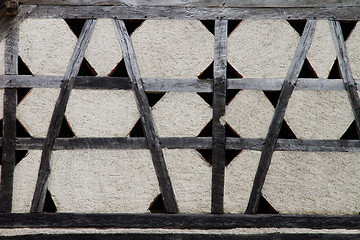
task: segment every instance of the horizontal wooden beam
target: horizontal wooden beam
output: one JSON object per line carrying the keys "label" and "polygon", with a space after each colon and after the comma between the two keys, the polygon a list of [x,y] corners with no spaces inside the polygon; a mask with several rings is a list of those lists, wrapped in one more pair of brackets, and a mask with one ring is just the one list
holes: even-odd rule
{"label": "horizontal wooden beam", "polygon": [[[115,6],[94,6],[90,5],[82,6],[66,6],[44,5],[39,5],[30,17],[35,18],[75,18],[79,19],[96,18],[110,18],[133,19],[188,19],[211,20],[218,18],[229,19],[285,19],[317,19],[340,20],[360,20],[360,5],[352,6],[351,4],[342,6],[336,5],[326,4],[326,6],[306,6],[296,5],[295,1],[290,1],[297,6],[267,7],[257,7],[256,5],[247,7],[225,7],[227,6],[215,7],[211,6],[211,3],[205,6],[156,6],[134,5],[125,6],[121,5]],[[268,1],[260,1],[264,3]],[[284,0],[283,3],[288,2]]]}
{"label": "horizontal wooden beam", "polygon": [[[147,149],[146,139],[143,137],[135,137],[131,138],[127,137],[121,138],[56,138],[54,145],[53,150],[95,149]],[[295,151],[318,152],[360,152],[360,140],[312,140],[290,139],[278,139],[277,143],[275,147],[275,151]],[[174,149],[212,149],[212,137],[173,137],[171,138],[160,138],[161,145],[163,148]],[[238,150],[243,149],[250,150],[261,151],[264,143],[264,139],[238,138],[228,138],[226,140],[226,149],[231,150]],[[43,138],[16,138],[16,150],[38,150],[42,149],[45,139]]]}
{"label": "horizontal wooden beam", "polygon": [[[206,80],[200,79],[167,79],[145,78],[143,80],[145,91],[150,92],[213,92],[213,81],[210,79]],[[63,79],[63,76],[46,76],[18,75],[14,76],[10,75],[0,75],[0,88],[59,88]],[[81,76],[76,78],[74,85],[74,89],[114,89],[131,90],[131,83],[129,78],[123,77],[87,77]],[[237,79],[229,78],[227,81],[227,89],[269,90],[271,91],[280,90],[283,83],[284,79],[258,78],[241,78]],[[335,91],[344,91],[345,89],[342,79],[330,79],[308,78],[299,78],[296,85],[295,90],[312,90]],[[356,86],[360,85],[360,80],[356,79]]]}
{"label": "horizontal wooden beam", "polygon": [[125,233],[121,234],[48,234],[28,235],[6,236],[0,238],[3,240],[64,240],[62,239],[71,240],[117,240],[121,239],[132,240],[146,240],[150,239],[155,240],[201,240],[205,239],[212,240],[267,240],[271,239],[282,240],[311,240],[315,239],[320,240],[358,240],[360,236],[357,234],[344,234],[304,233],[293,234],[289,233],[279,233],[257,234],[210,234],[212,233],[204,234],[189,234],[183,233],[179,234],[159,233],[155,234],[147,233]]}
{"label": "horizontal wooden beam", "polygon": [[186,229],[222,229],[245,228],[298,228],[321,229],[360,229],[360,215],[351,216],[307,215],[286,215],[256,214],[252,215],[240,214],[176,214],[81,214],[69,213],[47,214],[38,214],[34,213],[30,214],[0,214],[0,228],[76,228],[145,228]]}

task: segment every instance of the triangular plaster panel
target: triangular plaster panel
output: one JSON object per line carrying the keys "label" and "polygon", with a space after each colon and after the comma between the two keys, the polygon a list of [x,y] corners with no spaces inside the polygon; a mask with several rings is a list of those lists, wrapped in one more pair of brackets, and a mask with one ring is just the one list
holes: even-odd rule
{"label": "triangular plaster panel", "polygon": [[346,42],[346,46],[348,54],[350,65],[351,70],[354,78],[359,79],[360,77],[360,50],[359,46],[360,38],[360,24],[357,23],[353,31],[350,36]]}

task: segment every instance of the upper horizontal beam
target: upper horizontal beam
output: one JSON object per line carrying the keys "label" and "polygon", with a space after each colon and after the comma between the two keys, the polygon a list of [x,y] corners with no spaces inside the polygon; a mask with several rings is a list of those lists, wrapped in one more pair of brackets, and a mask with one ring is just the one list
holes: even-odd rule
{"label": "upper horizontal beam", "polygon": [[29,16],[32,18],[74,18],[78,19],[97,18],[141,19],[186,19],[213,20],[217,18],[230,19],[289,19],[317,19],[340,20],[360,20],[360,4],[355,6],[348,4],[350,6],[335,4],[331,4],[326,1],[323,1],[326,6],[321,5],[319,1],[315,1],[321,6],[307,6],[297,5],[292,0],[294,6],[285,4],[288,1],[283,1],[285,6],[275,7],[261,7],[257,5],[246,7],[215,7],[210,4],[207,6],[185,6],[181,5],[165,6],[159,6],[133,5],[125,6],[121,5],[113,6],[96,6],[92,5],[80,6],[39,5],[35,11]]}
{"label": "upper horizontal beam", "polygon": [[281,215],[261,214],[255,215],[233,214],[212,215],[208,214],[83,214],[63,213],[61,214],[0,214],[0,228],[42,228],[46,227],[59,228],[73,228],[77,227],[84,228],[156,228],[179,229],[221,229],[244,228],[298,228],[321,229],[360,229],[360,216],[334,216],[312,215]]}

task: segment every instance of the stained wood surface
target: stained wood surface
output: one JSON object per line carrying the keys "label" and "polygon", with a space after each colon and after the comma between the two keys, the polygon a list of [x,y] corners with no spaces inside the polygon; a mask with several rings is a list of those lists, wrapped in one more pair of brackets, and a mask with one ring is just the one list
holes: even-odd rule
{"label": "stained wood surface", "polygon": [[175,197],[170,178],[167,170],[163,153],[160,143],[159,137],[156,131],[148,100],[145,91],[136,60],[135,54],[130,37],[127,31],[124,21],[120,20],[114,20],[115,27],[119,42],[121,46],[124,59],[127,71],[132,83],[132,87],[137,105],[144,132],[151,155],[158,180],[161,193],[164,201],[165,209],[170,213],[178,213],[178,208]]}
{"label": "stained wood surface", "polygon": [[76,45],[68,67],[64,77],[60,92],[57,100],[54,109],[48,130],[47,136],[43,147],[40,166],[35,190],[30,212],[42,212],[44,205],[47,189],[48,181],[50,173],[50,165],[51,153],[55,139],[58,135],[66,109],[66,108],[74,82],[80,68],[90,37],[95,26],[96,20],[87,20],[85,23]]}
{"label": "stained wood surface", "polygon": [[0,9],[0,42],[14,29],[24,20],[36,9],[36,6],[32,5],[21,5],[18,10],[18,14],[15,16],[9,16],[5,14],[5,8]]}
{"label": "stained wood surface", "polygon": [[104,229],[109,228],[141,228],[186,229],[221,229],[244,228],[297,228],[320,229],[360,229],[360,215],[346,216],[312,215],[304,215],[258,214],[254,215],[238,214],[82,214],[68,213],[46,214],[32,214],[0,214],[0,228],[43,228],[47,227],[56,228],[100,228]]}
{"label": "stained wood surface", "polygon": [[304,62],[307,52],[310,47],[315,30],[316,21],[312,20],[308,20],[306,24],[293,59],[282,87],[281,91],[269,129],[267,134],[254,181],[246,212],[248,214],[253,214],[257,211],[258,205],[261,195],[261,191],[270,165],[272,156],[274,151],[284,117],[286,109]]}
{"label": "stained wood surface", "polygon": [[168,6],[63,6],[39,5],[37,9],[31,14],[30,18],[84,18],[110,18],[133,19],[188,19],[213,20],[217,18],[232,19],[287,19],[300,20],[307,19],[350,20],[360,20],[360,6],[339,7],[330,5],[322,7],[243,7],[232,7],[220,8],[216,7]]}
{"label": "stained wood surface", "polygon": [[155,240],[202,240],[206,239],[213,240],[262,240],[311,240],[315,239],[322,240],[358,240],[360,236],[359,234],[344,234],[307,233],[300,234],[282,233],[253,234],[214,234],[210,233],[206,234],[197,234],[179,233],[175,234],[145,233],[125,233],[121,234],[52,234],[46,234],[14,236],[10,236],[2,237],[3,240],[61,240],[65,239],[70,240],[116,240],[120,239],[133,240],[146,240],[150,239]]}
{"label": "stained wood surface", "polygon": [[330,21],[330,27],[332,34],[333,40],[335,47],[340,68],[340,73],[342,77],[345,89],[346,89],[347,93],[352,109],[358,129],[360,129],[360,100],[359,96],[357,92],[356,83],[353,78],[350,67],[349,60],[347,54],[345,43],[341,27],[339,22]]}
{"label": "stained wood surface", "polygon": [[[2,156],[1,177],[0,186],[0,212],[4,212],[8,213],[12,211],[13,189],[14,174],[16,159],[15,149],[16,129],[16,117],[17,95],[16,89],[9,89],[4,89],[3,110],[3,119]],[[18,74],[18,28],[15,28],[6,39],[5,44],[5,74],[10,75],[14,75]]]}
{"label": "stained wood surface", "polygon": [[214,72],[213,101],[212,138],[212,142],[213,146],[212,151],[212,189],[211,212],[214,213],[223,213],[224,183],[224,176],[226,160],[225,157],[226,144],[225,123],[226,94],[227,84],[226,76],[227,64],[227,34],[228,22],[227,20],[217,19],[215,22],[214,38],[215,36],[214,55]]}

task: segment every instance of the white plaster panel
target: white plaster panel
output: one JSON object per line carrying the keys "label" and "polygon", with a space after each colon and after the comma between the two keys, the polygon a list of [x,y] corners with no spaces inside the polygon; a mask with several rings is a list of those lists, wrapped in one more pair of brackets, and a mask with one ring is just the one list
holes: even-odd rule
{"label": "white plaster panel", "polygon": [[229,104],[226,109],[226,113],[225,117],[226,121],[241,137],[250,138],[264,138],[266,135],[274,112],[274,108],[262,91],[243,90],[239,92]]}
{"label": "white plaster panel", "polygon": [[75,150],[73,151],[57,151],[53,152],[52,163],[52,173],[50,177],[49,189],[59,212],[82,212],[89,213],[112,212],[122,212],[145,213],[153,199],[159,192],[158,183],[149,150]]}
{"label": "white plaster panel", "polygon": [[346,46],[349,60],[352,73],[354,78],[359,79],[360,77],[360,50],[359,46],[360,38],[360,25],[357,23],[351,34],[346,42]]}
{"label": "white plaster panel", "polygon": [[224,201],[224,211],[227,213],[243,213],[246,209],[252,188],[253,182],[256,172],[260,158],[261,152],[254,151],[250,151],[246,150],[241,152],[238,156],[231,161],[225,169]]}
{"label": "white plaster panel", "polygon": [[71,94],[67,108],[66,115],[72,129],[77,137],[122,137],[128,135],[132,128],[136,123],[139,118],[139,116],[133,92],[132,91],[114,90],[80,90],[74,89]]}
{"label": "white plaster panel", "polygon": [[39,168],[41,156],[41,151],[29,151],[27,155],[16,165],[14,175],[13,205],[12,212],[21,213],[29,213],[31,205],[38,175]]}
{"label": "white plaster panel", "polygon": [[46,137],[51,118],[55,105],[57,99],[59,94],[59,89],[33,88],[21,102],[18,106],[17,111],[17,117],[32,137]]}
{"label": "white plaster panel", "polygon": [[197,136],[205,126],[212,118],[212,109],[197,93],[190,93],[168,92],[155,105],[152,110],[154,120],[158,133],[162,137],[184,137]]}
{"label": "white plaster panel", "polygon": [[307,58],[319,78],[328,78],[331,69],[334,62],[336,58],[336,54],[330,30],[329,22],[325,20],[318,20],[317,23],[312,43],[309,50],[307,54]]}
{"label": "white plaster panel", "polygon": [[5,40],[2,40],[0,43],[0,75],[3,75],[5,71]]}
{"label": "white plaster panel", "polygon": [[354,120],[354,118],[346,91],[294,91],[290,99],[285,115],[285,119],[290,127],[298,138],[303,139],[339,139]]}
{"label": "white plaster panel", "polygon": [[122,58],[121,48],[117,39],[114,26],[113,27],[112,19],[98,19],[95,28],[93,32],[86,52],[85,57],[91,65],[95,70],[99,76],[107,76],[115,68]]}
{"label": "white plaster panel", "polygon": [[172,149],[174,150],[164,149],[164,156],[166,160],[166,165],[168,169],[176,199],[178,204],[179,210],[182,213],[209,213],[211,209],[211,185],[212,173],[210,164],[195,150],[191,149]]}
{"label": "white plaster panel", "polygon": [[204,27],[200,21],[194,20],[146,20],[139,28],[135,30],[131,37],[136,55],[140,71],[142,77],[155,78],[195,78],[210,65],[213,60],[214,50],[214,36]]}
{"label": "white plaster panel", "polygon": [[262,192],[264,196],[275,209],[281,213],[300,214],[332,214],[336,215],[349,214],[359,214],[360,208],[359,202],[360,180],[358,173],[360,169],[359,158],[359,153],[344,153],[334,152],[330,153],[322,152],[275,152],[273,156],[269,170]]}
{"label": "white plaster panel", "polygon": [[288,71],[300,37],[296,31],[284,20],[243,20],[240,24],[232,33],[228,39],[228,58],[229,62],[243,77],[252,78],[284,78]]}
{"label": "white plaster panel", "polygon": [[77,39],[63,19],[27,19],[20,25],[19,40],[19,55],[34,75],[64,75],[68,66],[77,41]]}

